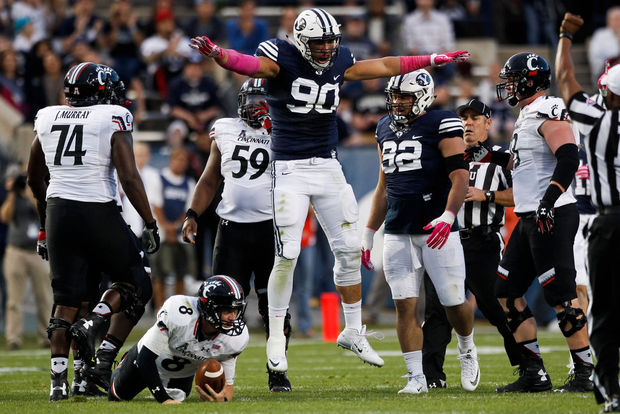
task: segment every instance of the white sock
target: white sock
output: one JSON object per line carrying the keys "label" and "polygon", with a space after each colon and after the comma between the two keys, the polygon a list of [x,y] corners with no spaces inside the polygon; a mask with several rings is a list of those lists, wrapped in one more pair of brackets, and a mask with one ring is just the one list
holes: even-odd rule
{"label": "white sock", "polygon": [[475,348],[474,339],[474,332],[472,328],[472,332],[469,335],[465,336],[461,336],[458,334],[456,334],[458,341],[458,349],[460,353],[464,353],[471,349]]}
{"label": "white sock", "polygon": [[104,302],[100,302],[94,307],[93,312],[100,315],[105,316],[110,314],[111,312],[109,305]]}
{"label": "white sock", "polygon": [[422,350],[406,352],[402,353],[407,369],[408,373],[415,375],[423,374],[422,355]]}
{"label": "white sock", "polygon": [[362,326],[362,318],[361,314],[362,306],[362,301],[360,300],[357,302],[349,304],[342,302],[343,309],[345,322],[345,329],[350,328],[355,329],[360,333]]}
{"label": "white sock", "polygon": [[287,311],[287,308],[280,309],[272,307],[271,305],[268,306],[269,326],[269,336],[275,338],[284,338],[284,324]]}
{"label": "white sock", "polygon": [[84,363],[83,361],[78,359],[74,359],[73,363],[73,367],[74,371],[79,371],[83,367]]}
{"label": "white sock", "polygon": [[267,289],[269,307],[275,309],[275,310],[288,309],[291,297],[293,285],[293,274],[297,260],[298,259],[291,260],[275,256],[274,265],[269,278]]}
{"label": "white sock", "polygon": [[101,344],[99,349],[110,350],[114,351],[118,349],[118,347],[112,343],[107,340],[104,339]]}
{"label": "white sock", "polygon": [[68,362],[68,357],[52,357],[51,360],[51,371],[55,373],[59,373],[63,372],[67,370]]}

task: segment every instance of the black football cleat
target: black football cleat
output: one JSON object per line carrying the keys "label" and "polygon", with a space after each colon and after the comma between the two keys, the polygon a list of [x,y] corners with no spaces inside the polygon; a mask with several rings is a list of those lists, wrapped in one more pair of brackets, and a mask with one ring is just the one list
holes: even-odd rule
{"label": "black football cleat", "polygon": [[99,331],[107,322],[108,318],[92,312],[90,312],[83,318],[72,325],[70,329],[70,334],[77,345],[79,357],[88,365],[93,365],[93,359],[95,355],[95,342]]}
{"label": "black football cleat", "polygon": [[529,393],[550,391],[552,388],[552,383],[541,361],[540,364],[531,365],[526,367],[518,367],[519,378],[514,382],[496,389],[496,393]]}
{"label": "black football cleat", "polygon": [[101,387],[107,391],[109,388],[113,365],[118,351],[103,349],[99,348],[96,354],[95,359],[96,364],[93,366],[85,366],[82,372],[83,376],[95,384]]}
{"label": "black football cleat", "polygon": [[570,374],[569,375],[563,386],[560,387],[553,390],[555,392],[567,392],[588,393],[593,391],[594,385],[590,378],[592,374],[593,367],[592,365],[580,363],[581,364],[575,364],[574,373]]}
{"label": "black football cleat", "polygon": [[267,366],[268,378],[268,383],[270,392],[274,393],[281,392],[291,392],[292,390],[291,384],[285,372],[279,372],[270,370]]}
{"label": "black football cleat", "polygon": [[50,386],[50,393],[49,402],[67,400],[69,396],[68,394],[69,388],[67,378],[67,370],[60,373],[56,373],[50,370],[51,381]]}
{"label": "black football cleat", "polygon": [[428,389],[435,388],[447,388],[447,384],[445,380],[438,378],[433,379],[429,378],[427,378],[427,387]]}
{"label": "black football cleat", "polygon": [[99,389],[96,385],[89,381],[82,375],[80,370],[74,371],[74,376],[71,387],[71,397],[78,396],[96,397],[100,397],[107,396],[107,394]]}
{"label": "black football cleat", "polygon": [[610,401],[606,401],[604,406],[602,410],[600,411],[601,413],[612,412],[620,412],[620,402],[618,397],[612,397]]}

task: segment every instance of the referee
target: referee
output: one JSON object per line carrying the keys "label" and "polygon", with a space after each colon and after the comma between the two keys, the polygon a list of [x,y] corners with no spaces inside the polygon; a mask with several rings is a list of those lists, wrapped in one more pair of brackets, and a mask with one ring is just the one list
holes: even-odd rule
{"label": "referee", "polygon": [[[458,214],[459,232],[464,252],[466,269],[466,286],[475,295],[478,307],[491,324],[495,325],[504,339],[504,345],[512,366],[519,364],[519,349],[508,326],[505,314],[495,295],[496,270],[504,247],[502,238],[499,232],[504,223],[505,206],[514,206],[510,171],[495,164],[471,162],[469,166],[469,185],[464,204]],[[451,328],[430,279],[426,275],[425,280],[426,297],[423,351],[423,367],[429,388],[444,388],[446,377],[443,368],[446,348],[451,339]],[[492,124],[490,108],[478,99],[474,99],[456,109],[464,124],[464,139],[469,148],[488,139],[488,132]]]}
{"label": "referee", "polygon": [[594,374],[594,393],[598,404],[605,403],[603,412],[620,412],[620,387],[618,381],[619,366],[620,327],[617,319],[620,314],[620,272],[616,261],[620,254],[620,165],[617,161],[619,157],[620,66],[613,66],[607,74],[607,92],[605,98],[606,109],[588,96],[576,80],[570,53],[573,36],[583,24],[581,17],[566,13],[562,22],[556,60],[556,78],[562,97],[567,104],[570,117],[583,135],[590,173],[592,202],[597,208],[598,213],[591,224],[588,241],[588,264],[592,292],[591,307],[592,324],[590,337],[591,345],[597,357],[597,363]]}

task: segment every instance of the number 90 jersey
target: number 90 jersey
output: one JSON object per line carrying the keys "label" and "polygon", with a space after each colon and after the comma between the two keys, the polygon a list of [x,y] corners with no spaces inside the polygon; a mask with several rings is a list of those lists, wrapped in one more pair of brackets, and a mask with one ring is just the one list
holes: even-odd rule
{"label": "number 90 jersey", "polygon": [[157,321],[138,342],[138,352],[145,346],[157,355],[156,364],[161,379],[182,378],[193,376],[201,363],[208,359],[215,359],[221,362],[224,370],[227,383],[232,384],[234,379],[236,358],[246,347],[249,341],[249,335],[247,326],[239,336],[229,336],[221,333],[201,341],[199,339],[199,324],[200,320],[197,305],[198,297],[175,295],[166,300],[157,315]]}
{"label": "number 90 jersey", "polygon": [[73,107],[61,105],[47,107],[39,110],[35,119],[34,129],[44,152],[46,164],[50,173],[50,180],[46,196],[85,202],[107,202],[115,199],[117,192],[117,183],[111,158],[111,137],[115,131],[133,131],[133,117],[126,108],[116,105],[97,105],[81,107]]}
{"label": "number 90 jersey", "polygon": [[272,152],[275,160],[284,160],[303,159],[315,157],[334,158],[338,141],[336,110],[339,103],[339,91],[344,79],[344,72],[356,62],[348,48],[340,45],[338,54],[333,65],[323,72],[316,72],[293,45],[281,39],[272,39],[262,42],[258,47],[256,55],[266,57],[277,63],[280,68],[278,75],[267,82],[268,102],[273,123],[272,138]]}
{"label": "number 90 jersey", "polygon": [[224,178],[224,188],[221,201],[217,207],[216,212],[221,218],[235,222],[244,223],[272,220],[271,195],[271,153],[270,149],[271,135],[263,128],[256,129],[249,127],[241,118],[221,118],[214,123],[210,132],[210,137],[214,139],[221,154],[221,173]]}

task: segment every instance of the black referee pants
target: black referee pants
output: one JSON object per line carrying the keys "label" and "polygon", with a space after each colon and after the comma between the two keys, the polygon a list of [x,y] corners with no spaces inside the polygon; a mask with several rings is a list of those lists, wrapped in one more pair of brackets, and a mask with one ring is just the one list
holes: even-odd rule
{"label": "black referee pants", "polygon": [[588,258],[590,282],[592,291],[591,306],[592,325],[590,338],[590,342],[596,356],[597,362],[595,369],[595,394],[599,403],[602,403],[602,395],[610,396],[620,394],[620,387],[618,382],[620,337],[620,268],[617,261],[620,256],[620,212],[616,214],[600,215],[593,220],[590,230],[588,241]]}
{"label": "black referee pants", "polygon": [[[491,324],[497,327],[504,340],[504,346],[511,365],[519,365],[520,351],[508,326],[505,314],[495,295],[496,271],[500,259],[502,243],[498,232],[487,232],[475,231],[466,238],[462,236],[461,241],[463,246],[466,269],[466,287],[475,295],[478,307]],[[429,277],[425,274],[425,322],[423,328],[423,369],[427,379],[431,381],[439,379],[445,380],[445,374],[443,370],[446,348],[451,339],[451,327],[431,281]]]}

